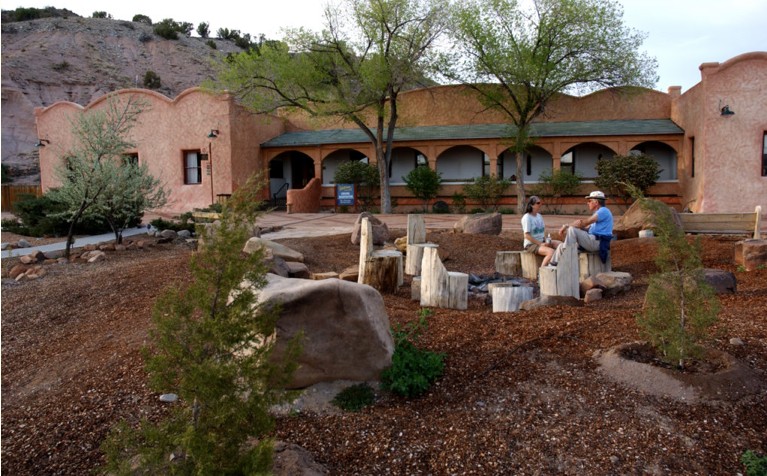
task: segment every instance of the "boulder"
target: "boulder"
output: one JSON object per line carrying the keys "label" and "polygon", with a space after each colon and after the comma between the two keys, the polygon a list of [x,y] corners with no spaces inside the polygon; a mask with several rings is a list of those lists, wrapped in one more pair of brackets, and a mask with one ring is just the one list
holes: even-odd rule
{"label": "boulder", "polygon": [[633,278],[630,273],[613,271],[596,274],[596,278],[603,286],[603,296],[613,296],[622,292],[626,291],[630,288]]}
{"label": "boulder", "polygon": [[592,275],[582,281],[580,285],[581,296],[586,296],[587,292],[593,289],[598,289],[603,290],[607,288],[604,282],[601,281],[596,275]]}
{"label": "boulder", "polygon": [[80,259],[81,259],[89,263],[93,263],[98,261],[102,261],[106,259],[106,255],[103,251],[95,250],[90,250],[92,251],[87,251],[80,255]]}
{"label": "boulder", "polygon": [[302,388],[321,382],[340,380],[367,381],[379,379],[381,371],[391,365],[394,344],[384,303],[380,293],[370,286],[336,279],[328,279],[320,281],[284,278],[268,273],[267,278],[268,283],[259,293],[259,302],[279,304],[280,312],[276,326],[276,340],[273,357],[278,359],[285,353],[287,342],[296,335],[302,334],[302,352],[298,360],[298,367],[288,388]]}
{"label": "boulder", "polygon": [[359,265],[354,265],[346,268],[338,275],[339,279],[346,280],[344,281],[358,282],[359,272]]}
{"label": "boulder", "polygon": [[25,239],[21,239],[15,244],[16,248],[26,248],[31,247],[31,244]]}
{"label": "boulder", "polygon": [[461,218],[454,226],[454,232],[459,233],[474,234],[499,235],[502,230],[502,215],[497,212],[490,214],[481,214],[467,215]]}
{"label": "boulder", "polygon": [[279,257],[285,260],[285,261],[304,262],[304,257],[301,253],[281,244],[258,237],[251,237],[246,243],[243,251],[250,254],[262,247],[266,248],[274,257]]}
{"label": "boulder", "polygon": [[12,279],[16,279],[18,276],[23,274],[27,272],[30,268],[30,266],[26,264],[15,264],[17,265],[13,266],[9,272],[8,277]]}
{"label": "boulder", "polygon": [[[624,214],[615,220],[613,230],[613,234],[619,239],[638,238],[640,230],[655,230],[657,226],[657,221],[654,215],[640,206],[639,202],[635,201]],[[675,223],[680,229],[682,225],[677,212],[671,207],[672,216]]]}
{"label": "boulder", "polygon": [[717,294],[732,294],[736,292],[737,288],[736,278],[734,273],[718,269],[706,268],[704,270],[704,280],[714,289]]}
{"label": "boulder", "polygon": [[[339,279],[339,274],[335,272],[329,271],[331,272],[313,273],[311,275],[311,279],[314,280]],[[356,279],[353,281],[356,282]]]}
{"label": "boulder", "polygon": [[369,212],[362,212],[356,219],[351,236],[351,243],[359,246],[361,237],[361,225],[363,218],[367,218],[372,227],[373,243],[375,245],[382,245],[389,240],[390,235],[387,225]]}
{"label": "boulder", "polygon": [[269,272],[285,278],[290,277],[290,268],[285,260],[279,257],[274,257],[272,256],[264,261],[269,265]]}
{"label": "boulder", "polygon": [[304,263],[289,261],[285,263],[288,269],[288,276],[292,278],[307,279],[311,279],[311,274],[307,266]]}
{"label": "boulder", "polygon": [[585,292],[584,301],[586,304],[597,301],[602,299],[603,294],[603,290],[598,288],[592,288]]}
{"label": "boulder", "polygon": [[735,248],[735,263],[744,267],[748,271],[752,271],[761,266],[767,266],[767,240],[763,239],[747,239],[736,243]]}
{"label": "boulder", "polygon": [[276,476],[321,476],[331,473],[328,469],[316,461],[311,453],[307,450],[295,444],[278,441],[274,443],[274,461],[272,470],[272,474]]}
{"label": "boulder", "polygon": [[177,232],[177,234],[178,238],[183,239],[188,239],[192,237],[192,233],[188,230],[186,229],[182,229]]}

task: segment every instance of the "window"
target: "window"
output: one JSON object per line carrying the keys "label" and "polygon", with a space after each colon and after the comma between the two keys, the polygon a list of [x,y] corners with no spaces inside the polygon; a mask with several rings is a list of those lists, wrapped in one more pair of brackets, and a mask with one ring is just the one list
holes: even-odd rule
{"label": "window", "polygon": [[763,137],[763,141],[762,162],[761,173],[762,177],[767,176],[767,132],[764,132]]}
{"label": "window", "polygon": [[200,151],[184,151],[184,184],[198,184],[202,183],[201,162],[201,155]]}
{"label": "window", "polygon": [[691,154],[690,152],[691,160],[691,164],[690,169],[691,173],[691,177],[695,177],[695,138],[691,136],[690,141],[690,146]]}
{"label": "window", "polygon": [[571,151],[561,156],[560,163],[560,168],[561,172],[567,172],[574,175],[575,167],[575,151]]}
{"label": "window", "polygon": [[532,175],[532,157],[529,153],[526,158],[526,174],[528,177]]}
{"label": "window", "polygon": [[417,153],[415,159],[416,159],[415,163],[415,167],[421,167],[428,166],[428,162],[426,158],[423,154],[419,153]]}
{"label": "window", "polygon": [[492,171],[490,169],[490,159],[488,155],[487,154],[483,154],[482,176],[488,176],[492,175]]}

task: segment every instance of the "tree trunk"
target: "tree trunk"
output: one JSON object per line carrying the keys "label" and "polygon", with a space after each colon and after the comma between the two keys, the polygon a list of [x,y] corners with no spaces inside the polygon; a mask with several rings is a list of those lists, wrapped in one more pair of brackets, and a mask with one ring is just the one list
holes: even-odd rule
{"label": "tree trunk", "polygon": [[520,216],[525,213],[526,203],[526,198],[524,186],[524,173],[526,170],[524,162],[524,151],[516,151],[516,188],[517,204],[516,208],[517,212]]}

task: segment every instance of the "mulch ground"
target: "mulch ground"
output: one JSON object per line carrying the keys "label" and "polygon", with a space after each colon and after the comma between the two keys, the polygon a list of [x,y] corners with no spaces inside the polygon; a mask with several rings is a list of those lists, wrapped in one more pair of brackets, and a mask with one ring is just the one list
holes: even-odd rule
{"label": "mulch ground", "polygon": [[[613,269],[632,273],[635,282],[629,292],[581,307],[554,307],[522,312],[493,314],[489,305],[473,299],[467,311],[434,309],[419,345],[446,354],[445,373],[425,396],[411,401],[382,393],[376,404],[357,413],[319,414],[308,411],[278,417],[275,437],[304,447],[333,474],[733,474],[744,471],[738,460],[745,449],[767,452],[767,393],[730,401],[712,395],[695,405],[646,394],[611,381],[603,375],[593,357],[594,352],[641,338],[634,319],[641,308],[649,273],[654,272],[652,239],[617,241],[613,248]],[[164,287],[188,280],[189,248],[163,243],[149,249],[110,253],[107,261],[91,264],[48,265],[49,273],[43,279],[19,282],[2,280],[2,471],[17,475],[85,474],[103,462],[99,445],[110,427],[121,419],[135,421],[142,416],[157,417],[164,407],[147,387],[140,350],[148,333],[152,303]],[[764,378],[767,373],[767,270],[740,272],[732,262],[736,238],[702,237],[704,265],[736,273],[738,293],[721,296],[722,309],[710,345],[733,355]],[[493,238],[432,231],[427,237],[447,253],[447,269],[484,275],[493,273],[495,251],[521,248],[521,236],[512,233]],[[358,252],[347,235],[279,241],[303,253],[312,272],[340,271],[357,262]],[[416,320],[420,306],[410,299],[409,279],[396,294],[383,296],[393,325]],[[4,274],[16,260],[4,259],[2,265]],[[731,345],[734,336],[745,344]]]}

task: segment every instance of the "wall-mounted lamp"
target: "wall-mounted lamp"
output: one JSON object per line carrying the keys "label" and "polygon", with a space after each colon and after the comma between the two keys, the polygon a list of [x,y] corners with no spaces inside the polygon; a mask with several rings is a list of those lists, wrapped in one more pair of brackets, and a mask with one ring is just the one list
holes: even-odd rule
{"label": "wall-mounted lamp", "polygon": [[726,105],[721,108],[721,115],[724,116],[731,116],[735,114],[730,108],[729,105]]}
{"label": "wall-mounted lamp", "polygon": [[46,139],[38,139],[37,144],[36,142],[35,147],[44,147],[46,143],[47,144],[50,144],[50,141]]}
{"label": "wall-mounted lamp", "polygon": [[218,129],[211,129],[210,133],[206,136],[211,139],[216,138],[217,138],[220,132]]}

